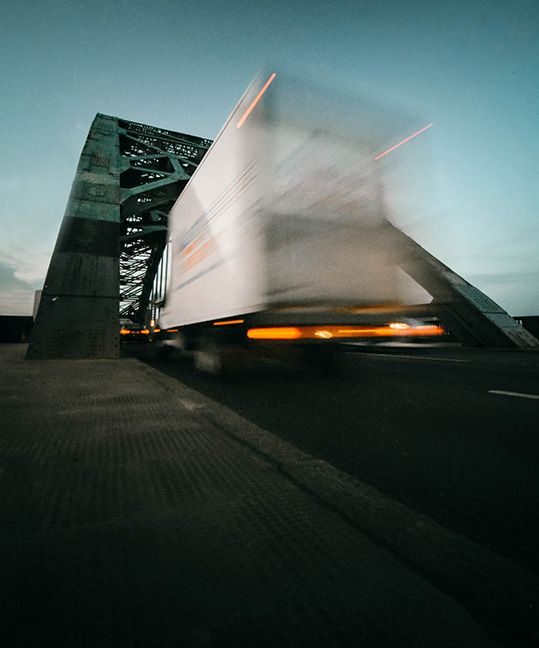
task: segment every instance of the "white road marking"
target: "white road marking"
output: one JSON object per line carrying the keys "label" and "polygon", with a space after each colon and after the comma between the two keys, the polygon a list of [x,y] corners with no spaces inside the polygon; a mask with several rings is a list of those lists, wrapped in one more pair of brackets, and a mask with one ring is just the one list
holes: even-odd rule
{"label": "white road marking", "polygon": [[500,390],[489,390],[488,394],[489,393],[497,395],[501,395],[508,396],[524,398],[533,399],[539,400],[539,395],[533,394],[529,394]]}
{"label": "white road marking", "polygon": [[467,363],[471,361],[464,359],[445,358],[435,357],[427,357],[411,355],[397,354],[390,354],[378,353],[366,352],[363,356],[375,356],[389,358],[401,358],[419,360],[439,361],[446,362],[452,362]]}

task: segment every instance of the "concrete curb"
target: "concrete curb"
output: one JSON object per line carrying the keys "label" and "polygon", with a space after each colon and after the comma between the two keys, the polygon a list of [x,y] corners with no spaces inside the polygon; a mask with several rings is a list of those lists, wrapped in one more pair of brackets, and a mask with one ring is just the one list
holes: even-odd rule
{"label": "concrete curb", "polygon": [[516,636],[525,644],[536,645],[539,641],[539,578],[509,560],[399,503],[365,483],[353,478],[322,459],[316,458],[252,423],[234,412],[138,360],[129,358],[166,389],[180,398],[184,406],[202,416],[225,433],[262,455],[288,478],[344,518],[378,545],[382,546],[466,607],[479,621],[484,620],[500,629],[498,640],[513,646]]}

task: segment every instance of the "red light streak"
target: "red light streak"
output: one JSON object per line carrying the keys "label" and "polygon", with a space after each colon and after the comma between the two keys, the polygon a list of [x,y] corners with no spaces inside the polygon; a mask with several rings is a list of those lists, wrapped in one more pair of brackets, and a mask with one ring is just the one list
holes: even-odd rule
{"label": "red light streak", "polygon": [[398,143],[386,150],[380,153],[374,157],[374,160],[378,160],[385,156],[396,149],[417,136],[433,126],[433,123],[431,123],[417,131]]}
{"label": "red light streak", "polygon": [[276,78],[276,73],[272,73],[264,85],[250,105],[237,123],[236,128],[240,128],[257,104],[272,82]]}

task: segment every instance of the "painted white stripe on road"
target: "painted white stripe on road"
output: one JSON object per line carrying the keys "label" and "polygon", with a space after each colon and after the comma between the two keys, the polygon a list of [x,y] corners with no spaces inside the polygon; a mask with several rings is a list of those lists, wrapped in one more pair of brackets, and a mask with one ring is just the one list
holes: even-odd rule
{"label": "painted white stripe on road", "polygon": [[431,357],[416,356],[414,355],[394,354],[390,354],[366,352],[363,357],[374,356],[383,357],[392,359],[397,358],[401,358],[417,360],[426,360],[433,361],[452,362],[467,363],[471,361],[463,359]]}
{"label": "painted white stripe on road", "polygon": [[489,390],[488,394],[489,393],[497,395],[501,395],[508,396],[524,398],[533,399],[539,400],[539,395],[514,392],[501,390]]}

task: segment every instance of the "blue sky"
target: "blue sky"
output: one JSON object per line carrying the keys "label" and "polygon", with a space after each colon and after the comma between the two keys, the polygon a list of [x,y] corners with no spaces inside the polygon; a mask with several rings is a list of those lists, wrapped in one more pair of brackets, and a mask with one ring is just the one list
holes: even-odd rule
{"label": "blue sky", "polygon": [[476,1],[396,0],[325,2],[226,2],[154,0],[93,1],[25,0],[3,4],[0,13],[3,35],[0,44],[0,123],[2,132],[0,166],[0,314],[31,312],[32,291],[42,285],[81,150],[94,114],[101,112],[213,139],[250,80],[261,67],[284,68],[349,93],[365,95],[434,123],[433,128],[386,158],[389,172],[398,159],[405,166],[409,191],[401,195],[402,220],[421,244],[515,315],[539,314],[539,117],[539,2],[535,0]]}

